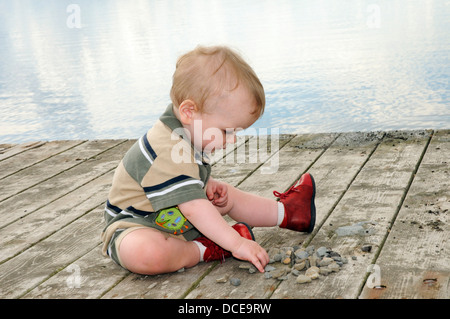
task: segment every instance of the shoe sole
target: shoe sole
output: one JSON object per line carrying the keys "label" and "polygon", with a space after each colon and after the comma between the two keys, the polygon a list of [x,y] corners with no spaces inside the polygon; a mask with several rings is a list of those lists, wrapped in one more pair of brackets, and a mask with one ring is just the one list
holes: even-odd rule
{"label": "shoe sole", "polygon": [[310,177],[312,182],[313,192],[311,200],[311,205],[310,209],[311,213],[311,218],[310,225],[307,231],[307,233],[311,233],[313,230],[315,226],[316,216],[315,197],[315,190],[316,192],[315,182],[313,177],[310,173],[309,175]]}

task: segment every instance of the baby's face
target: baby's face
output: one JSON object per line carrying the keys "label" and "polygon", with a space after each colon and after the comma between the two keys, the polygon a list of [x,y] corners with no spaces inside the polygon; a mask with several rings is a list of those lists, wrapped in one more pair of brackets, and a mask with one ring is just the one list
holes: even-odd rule
{"label": "baby's face", "polygon": [[236,143],[236,133],[240,130],[246,129],[254,123],[258,117],[256,113],[252,114],[256,108],[254,98],[244,87],[240,86],[233,91],[224,93],[218,96],[211,97],[207,103],[206,112],[197,112],[194,116],[194,124],[190,133],[192,141],[197,149],[201,149],[205,152],[210,152],[225,148],[227,143]]}

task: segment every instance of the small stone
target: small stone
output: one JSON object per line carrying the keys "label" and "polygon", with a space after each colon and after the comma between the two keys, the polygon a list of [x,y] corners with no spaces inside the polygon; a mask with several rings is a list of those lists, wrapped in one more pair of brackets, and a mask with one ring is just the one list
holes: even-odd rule
{"label": "small stone", "polygon": [[365,245],[361,247],[361,250],[364,252],[371,252],[372,248],[372,246],[370,245]]}
{"label": "small stone", "polygon": [[287,265],[291,263],[291,258],[290,257],[286,257],[283,261],[282,263]]}
{"label": "small stone", "polygon": [[329,250],[325,247],[323,246],[319,248],[318,248],[316,252],[316,253],[318,257],[322,257],[325,256],[328,251]]}
{"label": "small stone", "polygon": [[224,277],[217,278],[216,281],[218,283],[226,283],[228,281],[228,277],[226,276],[222,276]]}
{"label": "small stone", "polygon": [[241,284],[241,280],[238,278],[231,278],[230,280],[230,284],[234,286],[239,286]]}
{"label": "small stone", "polygon": [[294,253],[296,257],[296,258],[301,261],[302,261],[308,258],[309,256],[308,252],[304,250],[298,250]]}
{"label": "small stone", "polygon": [[305,261],[301,261],[303,262],[297,263],[293,266],[294,269],[299,271],[303,270],[306,266],[306,262]]}
{"label": "small stone", "polygon": [[277,278],[279,281],[283,281],[288,279],[289,278],[285,275],[283,276],[281,276]]}
{"label": "small stone", "polygon": [[353,259],[351,260],[357,260],[357,257],[355,256],[350,257]]}
{"label": "small stone", "polygon": [[320,269],[318,267],[314,266],[313,266],[306,270],[305,275],[311,278],[312,279],[317,279],[319,276]]}
{"label": "small stone", "polygon": [[315,249],[313,244],[312,246],[311,244],[311,246],[306,247],[306,250],[310,256],[311,255],[313,254]]}
{"label": "small stone", "polygon": [[296,277],[300,275],[300,271],[296,269],[292,269],[291,272],[292,275],[296,276]]}
{"label": "small stone", "polygon": [[328,257],[324,257],[318,264],[319,267],[324,267],[329,265],[333,262],[335,261],[333,259]]}
{"label": "small stone", "polygon": [[184,267],[178,270],[176,271],[179,273],[181,273],[185,271],[185,268]]}
{"label": "small stone", "polygon": [[251,264],[249,263],[241,263],[239,266],[240,270],[241,269],[249,270],[251,268]]}
{"label": "small stone", "polygon": [[278,269],[277,269],[271,272],[272,276],[272,278],[276,278],[275,279],[283,276],[286,275],[287,271],[285,268],[280,268]]}
{"label": "small stone", "polygon": [[255,266],[254,268],[253,264],[248,270],[249,273],[252,274],[256,272],[257,270]]}
{"label": "small stone", "polygon": [[310,283],[312,280],[309,276],[303,275],[299,275],[296,280],[296,282],[301,284],[306,283]]}
{"label": "small stone", "polygon": [[340,270],[340,266],[336,263],[331,263],[331,264],[327,266],[329,270],[330,269],[333,272],[338,272]]}
{"label": "small stone", "polygon": [[325,276],[329,275],[332,271],[327,267],[321,267],[319,272],[321,275],[325,275]]}
{"label": "small stone", "polygon": [[264,275],[265,278],[268,279],[272,278],[272,273],[270,272],[265,272]]}
{"label": "small stone", "polygon": [[275,270],[276,268],[270,265],[266,265],[264,269],[266,271],[264,272],[269,272]]}
{"label": "small stone", "polygon": [[330,251],[329,254],[331,258],[336,257],[340,257],[342,256],[338,253],[334,251]]}
{"label": "small stone", "polygon": [[283,256],[283,254],[279,253],[278,253],[274,255],[273,258],[275,262],[280,262],[282,260]]}
{"label": "small stone", "polygon": [[342,262],[342,257],[332,256],[334,257],[330,257],[335,261],[338,262]]}
{"label": "small stone", "polygon": [[317,261],[318,257],[316,255],[312,255],[308,257],[309,263],[311,268],[312,267],[317,266]]}

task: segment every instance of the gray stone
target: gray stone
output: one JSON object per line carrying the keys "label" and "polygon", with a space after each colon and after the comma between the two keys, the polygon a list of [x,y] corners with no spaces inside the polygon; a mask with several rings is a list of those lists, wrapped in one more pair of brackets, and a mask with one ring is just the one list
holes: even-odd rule
{"label": "gray stone", "polygon": [[308,258],[310,266],[310,267],[317,266],[318,261],[318,257],[314,254],[308,257]]}
{"label": "gray stone", "polygon": [[340,266],[336,263],[332,263],[326,267],[329,267],[327,268],[334,272],[338,272],[340,270]]}
{"label": "gray stone", "polygon": [[239,286],[241,284],[241,280],[238,278],[231,278],[230,280],[230,284],[234,286]]}
{"label": "gray stone", "polygon": [[269,272],[275,270],[276,270],[276,268],[270,265],[266,265],[264,269],[266,271],[264,272]]}
{"label": "gray stone", "polygon": [[303,262],[297,263],[293,266],[294,269],[299,271],[303,270],[306,266],[306,262],[305,261],[301,261]]}
{"label": "gray stone", "polygon": [[332,272],[328,267],[321,267],[319,271],[320,274],[323,275],[327,276],[328,275]]}
{"label": "gray stone", "polygon": [[300,271],[296,269],[292,269],[291,272],[291,274],[295,276],[299,276],[300,275]]}
{"label": "gray stone", "polygon": [[279,268],[271,272],[272,276],[272,278],[276,278],[275,279],[283,276],[286,275],[287,271],[286,268]]}
{"label": "gray stone", "polygon": [[241,263],[239,266],[240,269],[244,269],[246,270],[250,269],[252,265],[249,263]]}
{"label": "gray stone", "polygon": [[318,264],[319,267],[324,267],[329,265],[333,262],[335,261],[333,259],[328,257],[324,257]]}
{"label": "gray stone", "polygon": [[311,245],[311,246],[306,247],[306,250],[309,255],[312,255],[313,254],[315,249],[314,246],[315,245]]}
{"label": "gray stone", "polygon": [[276,262],[280,262],[283,258],[283,254],[279,253],[278,253],[274,255],[273,258],[275,261]]}
{"label": "gray stone", "polygon": [[308,258],[309,256],[308,252],[304,250],[298,250],[294,253],[296,257],[296,258],[301,261],[302,261]]}
{"label": "gray stone", "polygon": [[318,248],[316,252],[316,253],[318,257],[322,257],[325,256],[328,251],[329,250],[325,247],[323,246],[319,248]]}
{"label": "gray stone", "polygon": [[355,224],[348,226],[343,226],[336,229],[335,232],[338,236],[352,236],[354,235],[365,236],[371,235],[376,231],[372,228],[365,228],[364,226],[365,224],[369,224],[376,225],[376,223],[374,222],[369,221],[365,221],[363,222],[359,222]]}
{"label": "gray stone", "polygon": [[308,276],[304,275],[300,275],[296,278],[296,282],[301,284],[305,283],[309,283],[313,280]]}
{"label": "gray stone", "polygon": [[371,252],[372,248],[372,246],[370,245],[365,245],[361,247],[361,250],[364,252]]}
{"label": "gray stone", "polygon": [[305,275],[311,278],[312,279],[317,279],[319,276],[320,269],[318,267],[314,266],[313,266],[306,270]]}

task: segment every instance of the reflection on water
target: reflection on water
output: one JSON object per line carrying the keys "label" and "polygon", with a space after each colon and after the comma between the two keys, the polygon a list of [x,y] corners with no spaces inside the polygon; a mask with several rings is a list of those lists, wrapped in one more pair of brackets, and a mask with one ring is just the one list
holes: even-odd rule
{"label": "reflection on water", "polygon": [[433,128],[450,128],[449,84],[450,72],[450,1],[381,1],[314,1],[208,0],[162,1],[76,0],[16,1],[0,0],[0,142],[23,142],[31,140],[118,138],[136,138],[143,134],[161,114],[169,101],[169,93],[176,57],[199,44],[226,44],[238,49],[254,68],[262,81],[267,95],[266,114],[252,127],[257,128],[279,128],[282,133]]}

